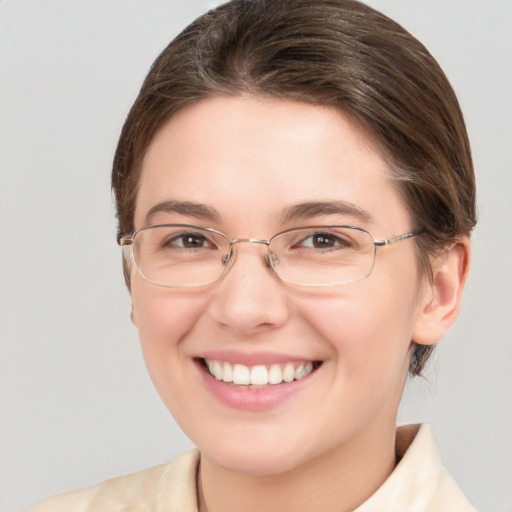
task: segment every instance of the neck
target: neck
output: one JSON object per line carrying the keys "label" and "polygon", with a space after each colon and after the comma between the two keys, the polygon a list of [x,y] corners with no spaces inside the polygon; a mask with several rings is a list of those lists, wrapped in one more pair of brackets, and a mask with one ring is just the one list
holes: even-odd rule
{"label": "neck", "polygon": [[268,512],[288,512],[300,510],[307,510],[311,512],[341,512],[353,510],[369,498],[384,482],[395,467],[395,428],[394,424],[376,432],[364,432],[350,442],[324,454],[316,459],[284,473],[276,475],[255,475],[231,472],[217,465],[206,456],[202,455],[199,474],[200,512],[254,512],[264,510]]}

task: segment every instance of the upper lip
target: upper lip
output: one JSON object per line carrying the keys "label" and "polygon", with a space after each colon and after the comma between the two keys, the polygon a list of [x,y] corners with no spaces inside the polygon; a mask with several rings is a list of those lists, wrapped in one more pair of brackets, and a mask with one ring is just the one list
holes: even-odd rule
{"label": "upper lip", "polygon": [[263,351],[253,352],[247,352],[227,350],[214,350],[202,352],[195,357],[201,359],[224,361],[233,364],[241,364],[247,366],[282,364],[292,362],[302,362],[315,361],[316,359],[306,356],[295,355],[280,353]]}

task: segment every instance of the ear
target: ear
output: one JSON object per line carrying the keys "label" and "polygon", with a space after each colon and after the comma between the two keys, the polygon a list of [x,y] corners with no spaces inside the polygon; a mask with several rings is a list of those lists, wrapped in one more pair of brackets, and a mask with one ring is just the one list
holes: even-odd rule
{"label": "ear", "polygon": [[133,303],[133,301],[131,305],[130,315],[130,319],[136,328],[137,326],[137,319]]}
{"label": "ear", "polygon": [[420,345],[433,345],[440,341],[456,319],[460,310],[462,293],[468,273],[470,260],[470,246],[468,238],[463,236],[447,250],[431,260],[432,274],[432,281],[426,282],[420,303],[420,310],[414,327],[412,341]]}

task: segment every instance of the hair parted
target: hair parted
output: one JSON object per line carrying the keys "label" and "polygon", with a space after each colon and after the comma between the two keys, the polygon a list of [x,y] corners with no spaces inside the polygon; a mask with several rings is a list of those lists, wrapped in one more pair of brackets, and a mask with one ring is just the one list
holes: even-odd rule
{"label": "hair parted", "polygon": [[[416,240],[419,263],[424,271],[429,271],[429,256],[456,242],[460,235],[469,235],[476,222],[475,182],[469,142],[462,114],[453,89],[437,62],[420,42],[394,21],[357,0],[233,0],[204,14],[185,29],[166,47],[153,64],[126,119],[115,154],[112,175],[112,185],[115,196],[119,232],[128,233],[134,230],[134,212],[142,160],[155,134],[172,115],[185,106],[214,93],[232,95],[249,94],[337,107],[370,135],[388,161],[398,188],[413,219],[413,228],[423,232]],[[411,359],[410,374],[420,374],[434,347],[417,345]],[[125,265],[125,277],[129,286],[129,275]]]}

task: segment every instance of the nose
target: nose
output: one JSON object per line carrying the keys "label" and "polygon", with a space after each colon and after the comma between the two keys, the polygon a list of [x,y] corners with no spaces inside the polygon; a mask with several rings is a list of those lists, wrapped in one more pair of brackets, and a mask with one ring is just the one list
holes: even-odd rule
{"label": "nose", "polygon": [[212,292],[210,304],[210,314],[215,323],[239,336],[251,336],[267,330],[275,329],[283,325],[288,320],[290,313],[290,307],[286,291],[286,286],[275,274],[267,262],[267,246],[263,241],[251,240],[239,240],[233,248],[234,254],[228,271]]}

